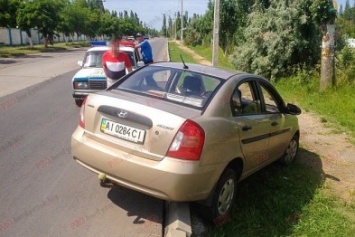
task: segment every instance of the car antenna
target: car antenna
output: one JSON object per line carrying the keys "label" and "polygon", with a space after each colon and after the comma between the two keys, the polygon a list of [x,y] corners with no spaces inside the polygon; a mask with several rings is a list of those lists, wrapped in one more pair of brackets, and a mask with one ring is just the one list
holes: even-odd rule
{"label": "car antenna", "polygon": [[180,53],[180,57],[183,63],[184,67],[182,68],[187,69],[189,68],[185,63],[181,54]]}

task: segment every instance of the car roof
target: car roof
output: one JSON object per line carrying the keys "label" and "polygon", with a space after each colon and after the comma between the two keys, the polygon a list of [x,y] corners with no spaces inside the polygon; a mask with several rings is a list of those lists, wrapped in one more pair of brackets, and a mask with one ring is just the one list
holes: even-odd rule
{"label": "car roof", "polygon": [[[242,72],[226,69],[224,69],[216,67],[197,64],[190,63],[186,63],[187,68],[186,70],[193,72],[199,73],[212,76],[221,78],[226,80],[233,76],[240,74],[247,74]],[[153,66],[158,66],[174,68],[179,69],[184,69],[184,64],[181,62],[158,62],[150,65]]]}

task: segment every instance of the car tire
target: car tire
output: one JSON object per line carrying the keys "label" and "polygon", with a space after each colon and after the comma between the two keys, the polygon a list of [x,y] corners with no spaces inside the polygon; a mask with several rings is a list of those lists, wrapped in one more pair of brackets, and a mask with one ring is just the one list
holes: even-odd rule
{"label": "car tire", "polygon": [[297,155],[299,147],[299,137],[298,135],[294,135],[294,136],[289,143],[288,147],[287,147],[285,152],[283,156],[281,157],[280,162],[286,165],[288,165],[292,163],[295,159]]}
{"label": "car tire", "polygon": [[229,214],[233,206],[235,198],[238,179],[237,181],[237,174],[235,170],[231,168],[227,168],[222,174],[214,190],[212,202],[210,206],[201,206],[200,211],[203,218],[216,224],[218,224],[219,220],[224,220],[229,219]]}
{"label": "car tire", "polygon": [[77,99],[75,99],[75,103],[78,107],[82,107],[81,106],[83,102],[83,100]]}

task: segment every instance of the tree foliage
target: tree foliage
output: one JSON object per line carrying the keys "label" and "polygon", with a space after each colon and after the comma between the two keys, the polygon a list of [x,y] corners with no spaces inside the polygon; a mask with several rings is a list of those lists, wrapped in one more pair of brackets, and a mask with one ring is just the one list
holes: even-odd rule
{"label": "tree foliage", "polygon": [[333,24],[337,13],[333,6],[333,2],[330,0],[314,0],[310,7],[312,14],[313,19],[319,24],[322,25],[324,25],[331,22]]}
{"label": "tree foliage", "polygon": [[20,1],[16,0],[0,0],[0,4],[1,8],[0,13],[0,26],[3,27],[15,27],[17,26],[16,22],[16,18],[14,17],[12,17],[16,15],[17,8],[19,7],[20,3]]}
{"label": "tree foliage", "polygon": [[345,39],[346,38],[355,38],[355,1],[353,6],[350,5],[349,0],[347,0],[346,3],[345,7],[342,11],[341,9],[337,20],[337,28],[340,33],[340,35],[343,35]]}
{"label": "tree foliage", "polygon": [[243,41],[237,43],[235,52],[232,57],[232,62],[237,69],[262,75],[269,77],[274,77],[291,72],[295,69],[308,65],[314,65],[317,61],[319,57],[319,51],[320,39],[316,24],[311,19],[311,13],[309,10],[312,2],[308,0],[275,0],[267,3],[267,5],[254,4],[252,12],[248,15],[246,27],[243,30]]}
{"label": "tree foliage", "polygon": [[187,29],[185,32],[186,37],[185,38],[185,44],[190,45],[205,45],[209,46],[211,42],[212,37],[213,23],[213,5],[211,1],[212,0],[210,0],[208,4],[208,9],[206,12],[203,16],[196,16],[192,19],[187,27]]}
{"label": "tree foliage", "polygon": [[104,9],[103,2],[95,0],[0,0],[1,11],[0,12],[0,26],[7,27],[18,27],[26,32],[31,39],[31,29],[38,29],[44,38],[45,46],[52,42],[59,31],[67,36],[79,35],[85,35],[90,38],[102,37],[105,38],[120,34],[121,35],[133,35],[140,31],[141,33],[156,32],[144,26],[138,17],[137,13],[130,11],[118,12],[110,12]]}
{"label": "tree foliage", "polygon": [[24,1],[20,8],[17,12],[17,20],[18,26],[22,29],[27,30],[30,28],[37,28],[42,35],[45,41],[45,47],[49,43],[53,42],[53,40],[57,26],[57,25],[60,20],[59,12],[63,9],[64,5],[64,1],[56,0],[27,0],[29,1]]}

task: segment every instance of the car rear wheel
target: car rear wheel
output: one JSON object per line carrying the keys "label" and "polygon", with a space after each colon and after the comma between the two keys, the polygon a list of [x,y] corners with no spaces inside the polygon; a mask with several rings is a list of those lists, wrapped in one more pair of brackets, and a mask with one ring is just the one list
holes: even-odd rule
{"label": "car rear wheel", "polygon": [[283,156],[280,160],[282,163],[288,165],[292,163],[296,157],[298,152],[299,146],[299,136],[297,135],[295,135],[291,140]]}
{"label": "car rear wheel", "polygon": [[212,205],[207,207],[206,206],[202,207],[201,212],[204,218],[218,225],[219,220],[229,218],[229,214],[233,206],[234,201],[236,192],[237,182],[237,176],[236,171],[228,167],[223,173],[220,178],[216,186],[212,201]]}
{"label": "car rear wheel", "polygon": [[81,106],[83,102],[83,100],[79,99],[75,99],[75,103],[78,107],[82,107]]}

